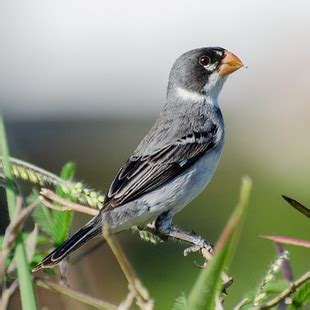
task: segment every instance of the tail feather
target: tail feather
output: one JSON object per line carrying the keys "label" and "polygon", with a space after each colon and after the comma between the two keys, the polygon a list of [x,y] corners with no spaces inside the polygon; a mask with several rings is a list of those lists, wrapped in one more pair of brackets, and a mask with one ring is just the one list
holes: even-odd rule
{"label": "tail feather", "polygon": [[72,252],[80,247],[85,243],[101,232],[101,226],[92,220],[75,233],[63,243],[42,260],[42,262],[36,266],[33,270],[34,271],[44,268],[49,268],[53,267],[59,263]]}

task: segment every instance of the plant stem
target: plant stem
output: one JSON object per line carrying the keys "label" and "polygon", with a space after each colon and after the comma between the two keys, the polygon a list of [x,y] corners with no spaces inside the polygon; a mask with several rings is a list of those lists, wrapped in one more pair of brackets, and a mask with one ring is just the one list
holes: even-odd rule
{"label": "plant stem", "polygon": [[273,307],[277,305],[283,300],[288,297],[293,293],[294,293],[296,289],[305,283],[310,280],[310,271],[308,271],[299,278],[294,282],[292,282],[288,288],[281,292],[281,293],[271,300],[262,305],[252,309],[258,310],[259,309],[268,309]]}
{"label": "plant stem", "polygon": [[142,284],[140,280],[136,275],[128,260],[120,246],[111,232],[107,224],[103,224],[103,236],[106,241],[110,247],[120,266],[129,284],[130,291],[134,292],[139,308],[145,310],[149,310],[153,309],[153,300],[150,299],[149,294],[146,288]]}
{"label": "plant stem", "polygon": [[[19,283],[21,299],[22,306],[23,310],[37,310],[37,305],[36,298],[31,276],[30,274],[29,267],[26,256],[26,252],[21,234],[17,238],[16,244],[15,253]],[[14,189],[14,182],[12,177],[10,165],[9,160],[9,153],[5,131],[2,115],[0,115],[0,149],[3,155],[3,169],[6,181],[6,195],[7,199],[8,209],[10,220],[14,218],[16,203],[16,195]]]}
{"label": "plant stem", "polygon": [[118,309],[117,306],[90,296],[81,292],[77,291],[65,286],[46,280],[36,279],[36,281],[35,282],[37,286],[56,292],[60,293],[79,301],[99,309],[103,309],[116,310]]}

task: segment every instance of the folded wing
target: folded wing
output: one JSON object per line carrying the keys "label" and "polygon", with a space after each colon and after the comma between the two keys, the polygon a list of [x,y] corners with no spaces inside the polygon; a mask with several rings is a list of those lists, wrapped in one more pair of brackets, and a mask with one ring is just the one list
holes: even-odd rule
{"label": "folded wing", "polygon": [[206,131],[193,132],[188,135],[181,138],[163,148],[156,151],[151,154],[140,156],[131,156],[127,162],[122,167],[109,188],[104,207],[106,209],[111,209],[134,200],[163,185],[182,173],[192,165],[202,156],[216,145],[220,139],[219,127],[213,123]]}

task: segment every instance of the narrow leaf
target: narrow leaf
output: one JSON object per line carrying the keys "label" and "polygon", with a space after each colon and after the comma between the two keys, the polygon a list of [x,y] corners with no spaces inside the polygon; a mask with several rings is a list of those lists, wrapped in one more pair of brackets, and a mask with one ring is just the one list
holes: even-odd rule
{"label": "narrow leaf", "polygon": [[296,200],[291,198],[284,195],[282,195],[282,198],[287,201],[290,205],[304,215],[309,218],[310,216],[310,209],[306,207]]}
{"label": "narrow leaf", "polygon": [[175,310],[184,310],[188,309],[186,296],[184,295],[186,294],[182,293],[183,294],[178,297],[177,297],[175,301],[172,309]]}
{"label": "narrow leaf", "polygon": [[[28,262],[31,263],[35,254],[36,246],[38,239],[38,233],[39,233],[37,225],[36,224],[32,232],[28,234],[27,238],[23,240],[25,240],[26,254]],[[10,265],[9,264],[8,271],[9,273],[14,271],[16,268],[16,261],[14,258],[13,260]]]}
{"label": "narrow leaf", "polygon": [[[49,237],[53,237],[54,225],[52,216],[50,210],[41,204],[39,204],[34,210],[31,215],[34,221],[42,231],[46,233]],[[27,203],[31,203],[37,200],[39,196],[38,192],[37,191],[33,191],[31,195],[27,197]]]}
{"label": "narrow leaf", "polygon": [[[16,244],[15,253],[19,283],[21,300],[22,306],[24,310],[33,310],[37,309],[36,297],[30,273],[23,241],[21,234],[17,240]],[[7,143],[5,129],[3,119],[1,114],[0,117],[0,152],[3,156],[3,171],[6,182],[6,193],[9,215],[11,220],[13,219],[15,211],[16,205],[16,199],[14,182],[12,176],[11,169],[9,161],[9,151]]]}
{"label": "narrow leaf", "polygon": [[283,244],[286,244],[310,248],[310,241],[299,239],[289,237],[285,236],[272,235],[269,235],[265,236],[260,236],[265,239],[266,239]]}
{"label": "narrow leaf", "polygon": [[[68,238],[69,234],[69,231],[73,217],[73,211],[60,211],[52,210],[54,226],[53,229],[54,241],[55,245],[60,245],[64,240]],[[65,164],[60,174],[60,177],[65,180],[72,180],[75,174],[76,166],[73,162],[69,162]],[[60,187],[56,187],[56,193],[60,196],[69,200],[72,200],[72,197],[66,194],[62,191]]]}
{"label": "narrow leaf", "polygon": [[240,233],[240,227],[243,222],[251,188],[251,180],[247,177],[242,180],[239,203],[237,205],[232,215],[224,229],[215,247],[216,253],[208,264],[206,268],[202,270],[193,288],[192,289],[188,298],[188,309],[207,309],[214,310],[216,306],[216,301],[220,294],[222,287],[222,280],[221,276],[225,268],[229,266],[234,252],[236,248],[237,241]]}
{"label": "narrow leaf", "polygon": [[310,282],[307,282],[297,290],[297,291],[293,298],[291,306],[292,306],[291,309],[300,309],[307,304],[310,300]]}

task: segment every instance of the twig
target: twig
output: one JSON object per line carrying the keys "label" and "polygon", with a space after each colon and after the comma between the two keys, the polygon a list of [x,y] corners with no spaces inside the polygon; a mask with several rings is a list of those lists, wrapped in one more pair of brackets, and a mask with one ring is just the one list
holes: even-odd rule
{"label": "twig", "polygon": [[31,204],[27,207],[22,209],[22,200],[21,196],[17,196],[16,201],[16,210],[15,215],[11,222],[6,229],[3,242],[2,249],[0,253],[0,278],[1,280],[4,273],[6,259],[11,250],[13,244],[18,236],[23,224],[29,215],[38,204],[40,200],[37,200]]}
{"label": "twig", "polygon": [[39,279],[35,279],[35,282],[37,286],[56,292],[60,293],[67,296],[84,303],[99,309],[103,309],[116,310],[118,309],[118,307],[112,304],[102,300],[89,296],[88,295],[73,289],[69,288],[69,287],[58,284],[51,281]]}
{"label": "twig", "polygon": [[135,294],[136,300],[137,300],[137,304],[141,309],[145,310],[149,310],[153,309],[153,300],[150,299],[149,294],[145,287],[143,286],[141,282],[137,277],[134,271],[117,241],[111,233],[109,227],[105,224],[103,227],[103,236],[106,240],[109,245],[121,268],[129,284],[130,288]]}
{"label": "twig", "polygon": [[10,288],[3,289],[2,293],[2,297],[0,303],[0,308],[1,310],[5,310],[7,309],[10,298],[12,297],[18,287],[18,281],[16,280],[8,287]]}
{"label": "twig", "polygon": [[[89,215],[96,216],[99,212],[99,210],[81,205],[76,203],[71,202],[59,196],[52,191],[44,188],[40,191],[41,196],[39,197],[42,204],[48,208],[60,211],[65,211],[72,210]],[[142,230],[149,233],[157,237],[162,241],[164,236],[150,225],[148,225]],[[222,279],[223,277],[223,284],[225,290],[232,284],[232,278],[223,273]],[[201,253],[205,259],[207,261],[213,257],[207,249],[202,248]],[[65,207],[60,207],[53,204],[49,201],[44,198],[45,197],[63,205]],[[172,237],[169,238],[173,239]]]}
{"label": "twig", "polygon": [[135,292],[134,292],[131,290],[130,289],[128,294],[129,295],[127,295],[125,300],[118,306],[118,310],[126,310],[130,309],[131,306],[136,296]]}
{"label": "twig", "polygon": [[238,310],[242,309],[242,307],[250,303],[250,300],[248,298],[244,298],[244,299],[240,301],[241,302],[237,304],[234,308],[234,310]]}
{"label": "twig", "polygon": [[[40,190],[40,199],[41,201],[46,207],[60,211],[64,211],[73,210],[82,213],[94,216],[98,214],[100,210],[81,205],[67,200],[66,199],[59,196],[52,191],[44,188]],[[45,197],[58,203],[62,204],[65,207],[60,207],[56,206],[45,199],[43,198]]]}
{"label": "twig", "polygon": [[288,288],[281,292],[281,293],[271,300],[262,305],[258,306],[259,307],[254,308],[255,310],[264,309],[268,309],[273,307],[277,305],[283,300],[288,297],[293,293],[297,290],[296,289],[305,283],[310,280],[310,271],[308,271],[295,281],[290,284]]}

